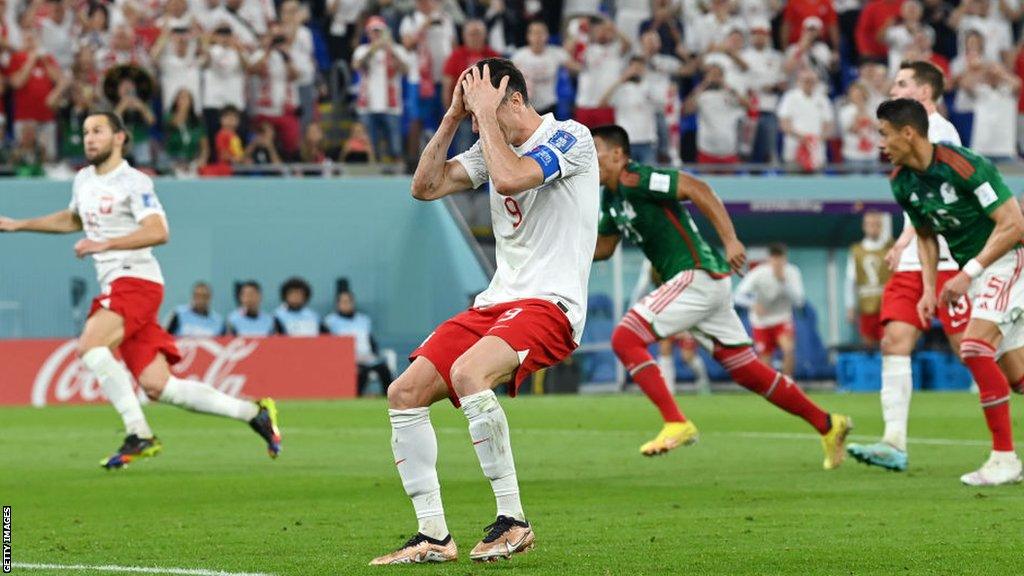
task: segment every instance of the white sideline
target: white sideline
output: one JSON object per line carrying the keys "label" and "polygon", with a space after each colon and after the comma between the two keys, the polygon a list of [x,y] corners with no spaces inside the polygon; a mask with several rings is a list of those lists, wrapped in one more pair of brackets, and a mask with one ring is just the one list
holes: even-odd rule
{"label": "white sideline", "polygon": [[182,576],[275,576],[265,573],[233,572],[203,569],[149,567],[106,565],[73,565],[30,563],[14,562],[12,567],[30,570],[90,571],[116,572],[150,574],[162,574]]}

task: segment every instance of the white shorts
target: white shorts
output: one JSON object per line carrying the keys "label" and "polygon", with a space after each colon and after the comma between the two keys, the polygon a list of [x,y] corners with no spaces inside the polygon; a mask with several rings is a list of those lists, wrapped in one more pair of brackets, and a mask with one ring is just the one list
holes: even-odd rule
{"label": "white shorts", "polygon": [[986,268],[981,276],[972,281],[968,294],[972,303],[971,318],[989,321],[999,325],[1003,338],[997,352],[998,357],[1008,351],[1024,347],[1024,281],[1021,277],[1024,270],[1024,248],[1018,247],[1004,255]]}
{"label": "white shorts", "polygon": [[656,336],[663,338],[689,330],[700,343],[708,348],[711,340],[728,347],[751,345],[751,340],[735,311],[732,298],[732,284],[729,278],[714,279],[706,272],[700,269],[683,271],[640,300],[632,309],[637,314],[649,323]]}

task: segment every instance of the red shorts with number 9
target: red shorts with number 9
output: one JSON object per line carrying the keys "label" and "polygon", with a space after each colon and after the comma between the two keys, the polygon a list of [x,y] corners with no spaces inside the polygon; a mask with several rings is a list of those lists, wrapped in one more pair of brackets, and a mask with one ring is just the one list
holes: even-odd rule
{"label": "red shorts with number 9", "polygon": [[[917,311],[917,305],[923,293],[923,280],[920,272],[913,271],[895,272],[886,284],[882,298],[881,319],[883,325],[891,321],[900,321],[911,325],[922,331],[927,330],[929,326],[922,324]],[[965,331],[971,315],[971,303],[966,297],[962,297],[955,305],[946,305],[940,302],[937,306],[937,315],[946,334],[957,334]],[[937,297],[945,283],[956,275],[959,271],[939,271],[936,280],[936,293]]]}
{"label": "red shorts with number 9", "polygon": [[495,336],[500,338],[519,354],[520,363],[508,385],[509,395],[514,397],[522,381],[535,371],[557,364],[570,355],[576,347],[568,318],[556,304],[540,299],[524,299],[465,311],[443,323],[410,355],[410,361],[421,356],[430,361],[446,383],[451,401],[455,407],[460,407],[460,401],[452,385],[450,374],[455,361],[484,336]]}
{"label": "red shorts with number 9", "polygon": [[89,315],[90,317],[102,308],[117,313],[123,320],[124,333],[118,351],[130,371],[137,379],[141,373],[155,358],[158,353],[162,354],[171,366],[182,359],[174,340],[159,324],[157,320],[160,305],[163,299],[164,288],[161,284],[136,278],[121,278],[112,282],[107,290],[93,300]]}

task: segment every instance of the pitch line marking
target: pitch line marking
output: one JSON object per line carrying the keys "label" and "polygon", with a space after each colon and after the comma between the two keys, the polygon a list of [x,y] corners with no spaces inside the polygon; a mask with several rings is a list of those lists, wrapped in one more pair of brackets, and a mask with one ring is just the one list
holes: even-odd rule
{"label": "pitch line marking", "polygon": [[[800,440],[820,439],[820,435],[805,433],[746,432],[712,432],[706,434],[713,435],[732,436],[765,439]],[[934,445],[941,446],[988,446],[992,443],[988,441],[957,439],[933,438],[909,438],[907,443],[914,444]],[[875,441],[878,437],[863,435],[850,435],[849,439],[864,441]]]}
{"label": "pitch line marking", "polygon": [[203,569],[175,568],[149,567],[109,565],[83,565],[79,564],[73,565],[34,563],[13,562],[13,567],[29,570],[91,571],[115,572],[145,574],[162,574],[180,576],[274,576],[273,574],[244,572],[233,572]]}

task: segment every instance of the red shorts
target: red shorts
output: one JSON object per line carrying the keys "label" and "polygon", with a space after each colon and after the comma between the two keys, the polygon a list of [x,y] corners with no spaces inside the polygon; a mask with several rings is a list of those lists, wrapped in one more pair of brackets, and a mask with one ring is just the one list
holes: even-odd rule
{"label": "red shorts", "polygon": [[614,108],[610,107],[602,108],[577,108],[575,112],[575,120],[581,124],[589,128],[595,128],[599,126],[615,124],[615,115]]}
{"label": "red shorts", "polygon": [[753,339],[756,352],[760,355],[773,355],[779,347],[779,341],[782,336],[793,336],[793,327],[791,321],[779,324],[761,328],[753,328]]}
{"label": "red shorts", "polygon": [[124,325],[124,335],[118,349],[130,372],[137,378],[141,373],[155,358],[157,353],[162,353],[171,366],[182,359],[174,340],[159,324],[157,320],[159,310],[163,297],[164,288],[161,284],[136,278],[119,278],[111,284],[108,291],[98,296],[93,300],[89,315],[90,317],[102,308],[112,311],[122,317]]}
{"label": "red shorts", "polygon": [[697,162],[701,164],[734,164],[739,163],[739,155],[730,155],[724,156],[707,154],[698,150],[697,158]]}
{"label": "red shorts", "polygon": [[[905,322],[924,332],[930,326],[922,325],[917,312],[917,305],[923,292],[923,282],[920,272],[895,272],[886,284],[882,298],[881,321],[883,325],[891,321]],[[970,300],[963,296],[956,304],[948,306],[942,305],[937,306],[937,315],[946,334],[957,334],[965,331],[971,314]],[[944,284],[958,273],[958,271],[939,271],[936,284],[937,295]]]}
{"label": "red shorts", "polygon": [[872,314],[859,314],[859,331],[864,340],[877,342],[881,340],[883,334],[884,328],[881,318],[881,312],[877,312]]}
{"label": "red shorts", "polygon": [[450,375],[453,363],[483,337],[489,335],[498,336],[519,353],[521,362],[509,384],[509,395],[514,397],[522,381],[535,371],[557,364],[570,355],[576,346],[572,336],[572,328],[564,312],[553,303],[538,299],[525,299],[486,307],[467,310],[441,324],[410,356],[410,361],[421,356],[429,360],[447,384],[450,399],[455,407],[460,407],[460,401],[452,385]]}

